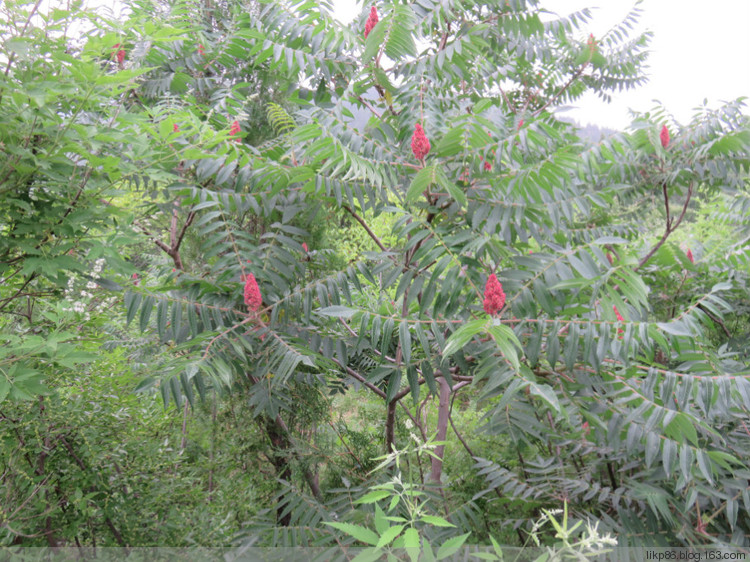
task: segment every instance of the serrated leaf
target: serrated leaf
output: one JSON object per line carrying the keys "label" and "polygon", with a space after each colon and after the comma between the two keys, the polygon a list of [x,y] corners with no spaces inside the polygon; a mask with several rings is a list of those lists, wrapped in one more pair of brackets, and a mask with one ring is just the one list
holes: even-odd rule
{"label": "serrated leaf", "polygon": [[401,532],[405,526],[403,525],[398,525],[389,527],[386,531],[382,533],[376,547],[381,548],[391,543]]}
{"label": "serrated leaf", "polygon": [[377,534],[369,529],[356,525],[347,523],[335,522],[325,522],[325,524],[333,527],[343,532],[364,543],[375,546],[378,542],[379,538]]}
{"label": "serrated leaf", "polygon": [[434,164],[423,168],[414,176],[406,193],[406,201],[410,202],[414,201],[427,190],[428,190],[431,185],[437,185],[438,168],[438,164]]}
{"label": "serrated leaf", "polygon": [[412,528],[408,528],[403,534],[403,546],[406,550],[411,562],[418,562],[420,551],[420,536],[416,529]]}
{"label": "serrated leaf", "polygon": [[440,527],[456,527],[454,525],[443,518],[438,516],[427,515],[423,515],[421,519],[425,523],[435,526]]}
{"label": "serrated leaf", "polygon": [[142,300],[142,295],[138,293],[127,292],[124,299],[126,308],[126,325],[129,325],[135,316],[139,309],[140,304]]}
{"label": "serrated leaf", "polygon": [[467,533],[463,535],[449,539],[442,544],[439,548],[436,557],[437,560],[441,560],[454,554],[464,543],[471,533]]}
{"label": "serrated leaf", "polygon": [[662,465],[668,478],[671,476],[673,466],[677,456],[677,443],[669,439],[663,441],[662,450]]}
{"label": "serrated leaf", "polygon": [[462,326],[451,335],[446,343],[442,353],[442,357],[448,357],[464,347],[475,335],[483,332],[486,328],[487,320],[483,319],[477,319]]}
{"label": "serrated leaf", "polygon": [[322,315],[331,317],[340,318],[349,318],[356,314],[358,310],[347,307],[338,305],[334,305],[319,309],[317,312]]}
{"label": "serrated leaf", "polygon": [[373,490],[362,497],[356,500],[355,503],[362,503],[366,504],[373,503],[390,496],[392,493],[387,490]]}
{"label": "serrated leaf", "polygon": [[522,349],[522,345],[513,331],[508,327],[502,324],[492,324],[487,330],[490,334],[503,355],[513,366],[515,370],[520,370],[520,362],[518,356],[517,349]]}
{"label": "serrated leaf", "polygon": [[561,406],[553,388],[546,384],[538,384],[529,380],[528,386],[529,390],[532,395],[538,396],[552,409],[557,413],[561,413]]}
{"label": "serrated leaf", "polygon": [[697,460],[699,468],[701,472],[708,482],[712,485],[714,484],[712,473],[712,464],[709,458],[704,451],[699,449],[697,452]]}
{"label": "serrated leaf", "polygon": [[402,353],[404,361],[408,364],[411,362],[411,338],[409,326],[408,322],[405,320],[400,323],[399,328],[399,337],[401,348]]}
{"label": "serrated leaf", "polygon": [[381,559],[382,555],[382,550],[374,547],[362,550],[357,556],[353,558],[351,562],[374,562]]}
{"label": "serrated leaf", "polygon": [[691,331],[687,328],[684,325],[681,321],[674,321],[676,322],[664,323],[657,323],[657,326],[664,331],[670,334],[678,336],[686,336],[691,337],[692,335]]}

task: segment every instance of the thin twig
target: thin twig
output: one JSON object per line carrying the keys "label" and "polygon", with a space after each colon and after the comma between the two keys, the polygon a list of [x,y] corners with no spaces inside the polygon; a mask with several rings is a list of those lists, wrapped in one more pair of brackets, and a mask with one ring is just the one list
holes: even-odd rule
{"label": "thin twig", "polygon": [[[681,223],[684,217],[692,196],[693,190],[693,182],[691,182],[688,187],[687,196],[680,215],[676,220],[670,217],[669,211],[667,210],[667,216],[664,234],[652,249],[642,258],[634,269],[636,271],[649,261],[652,257],[664,243],[667,239],[678,227]],[[666,181],[663,188],[665,200],[665,204],[668,208],[669,202],[666,184]]]}
{"label": "thin twig", "polygon": [[450,406],[448,418],[452,428],[457,437],[461,443],[472,459],[476,458],[476,456],[471,449],[461,434],[457,429],[452,418],[452,412],[453,406],[457,393],[453,393]]}
{"label": "thin twig", "polygon": [[364,220],[352,209],[347,205],[342,206],[353,218],[359,222],[373,240],[383,252],[388,252],[387,248],[383,244],[374,232],[370,228]]}
{"label": "thin twig", "polygon": [[364,377],[349,367],[341,364],[338,360],[334,359],[332,360],[341,367],[345,369],[348,374],[363,384],[369,389],[382,398],[386,400],[386,393],[376,386],[371,383]]}
{"label": "thin twig", "polygon": [[536,111],[532,114],[535,116],[539,115],[548,107],[560,97],[573,83],[577,79],[578,79],[583,72],[589,64],[589,62],[587,62],[582,65],[560,89],[556,94],[555,94],[544,104]]}
{"label": "thin twig", "polygon": [[[29,25],[31,20],[37,11],[42,1],[43,0],[37,0],[29,13],[28,17],[20,34],[18,37],[23,37]],[[9,57],[4,74],[5,78],[7,79],[11,67],[16,54],[16,52],[12,51]],[[0,90],[0,103],[2,100],[3,92],[4,91]]]}
{"label": "thin twig", "polygon": [[377,118],[382,120],[382,115],[377,112],[362,96],[357,96],[358,101],[359,101],[369,109]]}

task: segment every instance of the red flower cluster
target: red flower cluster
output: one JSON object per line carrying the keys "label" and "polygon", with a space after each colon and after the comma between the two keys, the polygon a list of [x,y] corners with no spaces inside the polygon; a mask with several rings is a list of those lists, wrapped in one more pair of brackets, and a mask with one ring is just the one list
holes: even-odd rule
{"label": "red flower cluster", "polygon": [[133,273],[131,277],[133,280],[133,284],[136,286],[140,285],[139,284],[139,278],[137,273]]}
{"label": "red flower cluster", "polygon": [[126,54],[126,52],[124,49],[120,48],[121,46],[119,42],[112,47],[113,50],[117,49],[116,53],[115,54],[117,61],[120,66],[122,66],[124,62]]}
{"label": "red flower cluster", "polygon": [[686,253],[687,257],[691,263],[695,263],[693,255],[691,249],[688,249]]}
{"label": "red flower cluster", "polygon": [[202,56],[206,55],[205,54],[204,49],[202,44],[199,44],[198,47],[198,53]]}
{"label": "red flower cluster", "polygon": [[[241,129],[239,124],[237,120],[234,120],[232,124],[230,130],[230,135],[234,136],[235,135],[241,132]],[[235,142],[241,142],[241,138],[237,138]]]}
{"label": "red flower cluster", "polygon": [[624,322],[624,319],[619,312],[616,306],[617,305],[613,305],[613,309],[615,313],[617,320],[621,322]]}
{"label": "red flower cluster", "polygon": [[[480,160],[484,162],[483,166],[485,171],[490,171],[492,168],[492,164],[489,160],[485,161],[483,156],[480,156]],[[492,155],[495,156],[496,154],[496,150],[492,150]],[[492,137],[492,136],[491,132],[487,133],[490,138]]]}
{"label": "red flower cluster", "polygon": [[431,148],[430,144],[421,125],[417,123],[412,137],[411,146],[414,155],[417,160],[422,160],[429,152]]}
{"label": "red flower cluster", "polygon": [[660,138],[662,146],[665,148],[667,147],[670,141],[670,135],[666,125],[663,125],[662,129],[660,133]]}
{"label": "red flower cluster", "polygon": [[262,303],[262,298],[259,287],[253,274],[247,274],[244,290],[244,302],[245,304],[251,312],[256,312],[260,307]]}
{"label": "red flower cluster", "polygon": [[366,22],[364,35],[365,39],[379,21],[377,11],[375,6],[371,7],[369,16]]}
{"label": "red flower cluster", "polygon": [[521,119],[518,124],[517,126],[517,130],[521,130],[519,129],[524,125],[524,121],[525,120]]}
{"label": "red flower cluster", "polygon": [[[624,322],[625,320],[624,319],[619,312],[616,306],[617,305],[613,305],[613,309],[615,313],[616,317],[619,322]],[[624,333],[624,329],[618,328],[618,334],[620,334]]]}
{"label": "red flower cluster", "polygon": [[587,41],[587,45],[592,56],[596,49],[597,43],[592,33],[590,35]]}
{"label": "red flower cluster", "polygon": [[174,123],[176,124],[173,124],[173,132],[175,132],[175,133],[180,131],[178,124]]}
{"label": "red flower cluster", "polygon": [[506,297],[503,291],[502,286],[494,273],[489,276],[489,277],[486,283],[484,294],[483,308],[488,315],[495,315],[502,309],[505,303]]}
{"label": "red flower cluster", "polygon": [[307,253],[309,252],[307,244],[304,241],[302,244],[302,247],[305,253]]}

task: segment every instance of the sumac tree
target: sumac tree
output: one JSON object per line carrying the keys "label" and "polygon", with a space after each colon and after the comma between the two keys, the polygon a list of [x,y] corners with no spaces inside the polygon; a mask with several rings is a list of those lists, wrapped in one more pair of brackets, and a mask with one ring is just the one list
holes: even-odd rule
{"label": "sumac tree", "polygon": [[[746,192],[748,125],[739,102],[704,111],[684,126],[659,109],[634,121],[631,130],[591,146],[552,113],[555,107],[592,90],[604,97],[642,82],[648,35],[627,36],[638,9],[604,38],[587,35],[588,11],[553,18],[534,2],[437,3],[428,1],[378,4],[374,26],[369,6],[350,27],[341,27],[321,5],[268,3],[242,23],[237,57],[270,65],[272,71],[301,83],[295,111],[273,110],[278,135],[266,144],[249,147],[228,142],[221,158],[205,161],[186,159],[184,165],[211,179],[211,189],[196,185],[184,204],[193,205],[204,256],[212,259],[203,279],[183,275],[175,285],[132,288],[126,297],[129,318],[139,315],[144,328],[155,306],[157,336],[188,352],[154,381],[178,397],[208,388],[243,389],[249,406],[264,423],[274,447],[296,461],[317,500],[332,496],[319,489],[308,449],[283,419],[298,407],[289,388],[305,386],[312,394],[361,384],[382,402],[385,452],[396,447],[396,418],[409,417],[426,438],[446,438],[454,395],[466,387],[478,390],[488,431],[508,436],[519,462],[510,468],[489,457],[474,460],[499,502],[520,502],[533,510],[567,501],[575,513],[600,519],[627,544],[656,540],[674,545],[710,539],[746,545],[748,525],[747,417],[750,401],[746,367],[714,337],[731,305],[726,299],[734,278],[728,274],[665,318],[654,318],[653,272],[667,268],[686,272],[698,267],[671,241],[700,192]],[[357,257],[345,270],[330,271],[303,247],[307,234],[293,220],[310,208],[343,209],[370,236],[381,251]],[[279,522],[293,527],[311,517],[289,488],[280,498]],[[396,243],[386,246],[368,225],[368,218],[392,213]],[[251,274],[258,283],[263,303],[258,312],[242,307],[242,285]],[[417,413],[428,395],[438,400],[438,428],[425,427]],[[657,239],[651,241],[640,222],[645,208],[664,213]],[[443,483],[441,447],[437,447],[428,479]],[[490,279],[498,279],[506,298],[502,310],[486,309],[499,295]],[[262,234],[243,226],[248,216],[262,217]],[[361,127],[350,117],[354,109],[370,115]],[[746,248],[730,248],[747,271]],[[291,476],[285,463],[278,477]]]}
{"label": "sumac tree", "polygon": [[[267,535],[269,544],[331,543],[343,540],[319,523],[332,516],[355,518],[348,490],[321,489],[317,470],[336,461],[319,453],[302,410],[314,410],[329,392],[364,386],[382,404],[383,452],[398,450],[396,423],[405,416],[426,440],[462,434],[450,415],[457,393],[477,393],[487,432],[506,436],[518,461],[511,465],[496,458],[473,458],[495,501],[535,512],[567,502],[573,515],[597,518],[624,543],[690,544],[706,541],[748,545],[750,384],[746,357],[731,352],[725,317],[742,294],[750,256],[744,244],[725,246],[732,267],[712,263],[714,284],[675,306],[669,318],[655,316],[656,305],[676,287],[655,291],[653,280],[669,269],[677,275],[702,272],[701,258],[690,260],[673,238],[703,194],[736,193],[737,210],[747,202],[749,128],[740,101],[699,113],[689,124],[678,124],[662,108],[635,120],[629,131],[590,145],[556,117],[553,110],[591,90],[606,98],[642,82],[648,35],[628,36],[638,9],[602,38],[587,34],[588,10],[557,18],[532,1],[440,2],[378,2],[376,22],[369,5],[351,26],[341,26],[322,3],[271,2],[232,17],[217,49],[227,83],[223,104],[193,107],[191,135],[173,138],[174,106],[148,115],[155,125],[144,133],[154,154],[170,154],[176,169],[155,183],[177,197],[199,246],[197,262],[128,287],[124,296],[127,318],[157,336],[165,351],[141,387],[158,386],[164,398],[182,404],[208,392],[241,392],[268,439],[268,457],[282,483],[273,522],[257,523],[256,530],[280,523],[286,531]],[[238,142],[230,128],[248,96],[230,77],[233,60],[261,69],[297,88],[286,108],[270,105],[268,118],[277,134],[264,143]],[[324,248],[311,247],[304,224],[313,210],[345,211],[380,250],[355,257],[345,269],[332,271]],[[439,445],[423,478],[439,489],[450,485]],[[394,217],[391,241],[386,245],[367,223],[384,214]],[[469,528],[477,507],[471,501],[447,514],[457,527]],[[433,397],[437,400],[437,427],[427,427],[420,415]],[[652,239],[642,218],[659,215],[658,235]],[[143,64],[162,55],[142,41]],[[183,85],[197,96],[203,75]],[[505,521],[523,530],[532,517]],[[244,304],[249,279],[253,301]],[[363,124],[352,113],[369,115]]]}

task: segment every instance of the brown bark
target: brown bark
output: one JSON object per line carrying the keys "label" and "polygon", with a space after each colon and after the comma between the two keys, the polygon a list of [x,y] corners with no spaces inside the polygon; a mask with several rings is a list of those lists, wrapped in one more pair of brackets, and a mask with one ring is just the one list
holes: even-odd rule
{"label": "brown bark", "polygon": [[[263,427],[271,442],[273,449],[268,458],[275,468],[277,478],[287,481],[291,481],[292,473],[290,459],[291,455],[297,457],[291,438],[289,430],[282,418],[277,415],[275,419],[266,418]],[[303,475],[314,497],[320,501],[321,495],[318,474],[305,467],[303,467]],[[290,513],[284,514],[285,504],[282,500],[277,509],[277,524],[288,527],[291,523]]]}
{"label": "brown bark", "polygon": [[[447,430],[450,414],[450,402],[451,388],[447,381],[442,376],[436,379],[440,387],[438,414],[438,421],[436,439],[438,441],[445,441],[447,434]],[[431,467],[430,480],[440,483],[441,479],[444,454],[444,445],[438,445],[434,451],[435,456],[431,457]]]}
{"label": "brown bark", "polygon": [[[267,419],[265,423],[265,430],[271,442],[273,449],[269,458],[275,469],[277,478],[289,481],[291,478],[291,466],[288,461],[287,454],[291,446],[288,438],[276,420]],[[289,526],[291,522],[291,517],[290,513],[283,514],[286,506],[285,502],[279,502],[277,509],[277,523],[282,526]]]}
{"label": "brown bark", "polygon": [[395,424],[397,400],[393,400],[387,404],[386,421],[385,433],[386,451],[388,453],[395,451],[394,441],[395,443]]}
{"label": "brown bark", "polygon": [[670,235],[674,232],[681,223],[685,215],[693,194],[693,182],[690,183],[682,210],[679,216],[676,219],[670,215],[670,206],[667,182],[665,181],[662,185],[666,214],[666,221],[664,234],[649,252],[642,258],[634,269],[635,272],[648,262],[651,258],[665,242]]}

